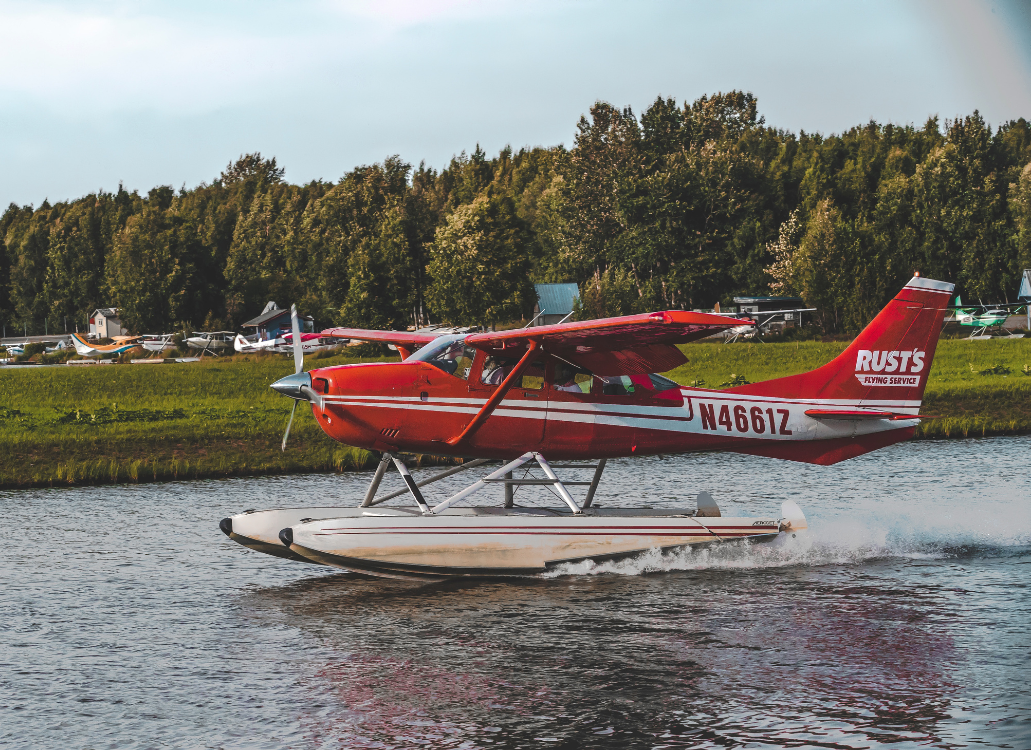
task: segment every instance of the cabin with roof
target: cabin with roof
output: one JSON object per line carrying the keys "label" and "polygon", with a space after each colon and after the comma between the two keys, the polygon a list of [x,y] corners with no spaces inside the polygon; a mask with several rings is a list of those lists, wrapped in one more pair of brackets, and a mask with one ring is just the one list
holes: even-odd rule
{"label": "cabin with roof", "polygon": [[[260,315],[242,324],[243,328],[254,328],[253,334],[247,338],[254,341],[265,341],[280,337],[291,332],[291,319],[290,310],[279,308],[274,301],[270,301]],[[299,325],[302,333],[309,333],[314,331],[314,319],[310,316],[299,315]]]}
{"label": "cabin with roof", "polygon": [[118,308],[98,308],[90,315],[88,335],[93,338],[101,339],[127,335],[128,331],[122,326],[118,312]]}
{"label": "cabin with roof", "polygon": [[570,318],[576,302],[579,298],[579,292],[578,285],[574,283],[548,283],[544,284],[535,284],[537,303],[534,308],[534,326],[556,324]]}

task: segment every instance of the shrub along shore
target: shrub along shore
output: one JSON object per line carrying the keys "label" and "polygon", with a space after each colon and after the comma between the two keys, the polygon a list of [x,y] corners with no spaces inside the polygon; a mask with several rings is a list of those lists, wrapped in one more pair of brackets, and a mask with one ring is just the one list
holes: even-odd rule
{"label": "shrub along shore", "polygon": [[[280,443],[290,409],[290,401],[269,389],[269,384],[292,371],[290,358],[271,355],[224,358],[189,364],[0,369],[0,488],[132,482],[307,472],[336,472],[373,468],[377,459],[368,451],[339,445],[323,434],[308,411],[299,408],[286,452],[281,452]],[[959,438],[1031,433],[1031,362],[1031,339],[979,341],[942,340],[933,364],[922,411],[942,417],[921,423],[919,438]],[[795,343],[695,344],[684,347],[690,362],[666,375],[681,383],[716,388],[747,381],[759,381],[814,369],[844,350],[846,343],[799,342]],[[338,354],[306,363],[306,369],[357,362]]]}

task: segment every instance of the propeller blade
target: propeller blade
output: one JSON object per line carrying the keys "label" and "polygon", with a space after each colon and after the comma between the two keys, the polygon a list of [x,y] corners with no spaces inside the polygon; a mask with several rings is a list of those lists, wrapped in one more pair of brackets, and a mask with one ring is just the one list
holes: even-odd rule
{"label": "propeller blade", "polygon": [[298,401],[294,399],[290,416],[282,442],[281,449],[284,453],[294,417]]}
{"label": "propeller blade", "polygon": [[296,305],[291,305],[291,312],[292,336],[294,361],[295,365],[295,374],[301,372],[303,368],[303,353]]}

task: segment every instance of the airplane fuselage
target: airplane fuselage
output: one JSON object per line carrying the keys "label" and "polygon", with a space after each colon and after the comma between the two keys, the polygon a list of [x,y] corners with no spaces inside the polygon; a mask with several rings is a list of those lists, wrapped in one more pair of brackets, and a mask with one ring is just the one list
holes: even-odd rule
{"label": "airplane fuselage", "polygon": [[313,414],[325,433],[341,443],[376,450],[512,459],[528,451],[538,451],[558,460],[723,450],[829,464],[912,437],[916,420],[837,421],[807,417],[806,410],[880,408],[916,415],[920,401],[892,400],[890,378],[885,376],[885,397],[877,400],[772,397],[747,393],[749,387],[713,390],[650,383],[648,376],[633,377],[632,392],[606,394],[601,380],[596,380],[587,393],[563,390],[553,382],[555,362],[544,362],[545,378],[527,378],[511,390],[478,431],[456,446],[449,443],[474,417],[497,387],[480,383],[481,356],[474,362],[466,381],[425,362],[375,363],[311,370],[313,389],[322,396],[321,408],[313,403]]}

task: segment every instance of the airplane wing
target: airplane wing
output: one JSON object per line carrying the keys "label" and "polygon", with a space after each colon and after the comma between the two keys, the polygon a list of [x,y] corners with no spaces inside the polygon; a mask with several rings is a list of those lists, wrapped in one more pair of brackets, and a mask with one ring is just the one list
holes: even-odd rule
{"label": "airplane wing", "polygon": [[1022,302],[1017,302],[1013,303],[1000,303],[988,305],[980,304],[968,304],[947,306],[947,309],[957,310],[978,309],[982,309],[986,310],[993,309],[1010,309],[1022,307],[1028,303]]}
{"label": "airplane wing", "polygon": [[403,359],[407,359],[415,348],[426,344],[438,338],[439,334],[427,333],[341,328],[330,328],[321,332],[318,336],[381,342],[395,345]]}
{"label": "airplane wing", "polygon": [[766,310],[753,312],[745,311],[736,314],[741,316],[758,317],[770,315],[770,316],[789,313],[813,312],[818,310],[816,308],[790,308],[792,309],[774,310]]}
{"label": "airplane wing", "polygon": [[430,342],[437,338],[440,334],[425,333],[343,328],[331,328],[322,331],[318,336],[354,339],[362,341],[374,341],[409,346],[420,346]]}
{"label": "airplane wing", "polygon": [[600,375],[628,375],[667,371],[685,363],[687,359],[675,345],[690,342],[733,327],[754,325],[751,320],[712,314],[681,311],[664,311],[621,317],[566,323],[505,331],[472,334],[465,339],[466,343],[491,355],[519,358],[531,341],[536,341],[541,350]]}

